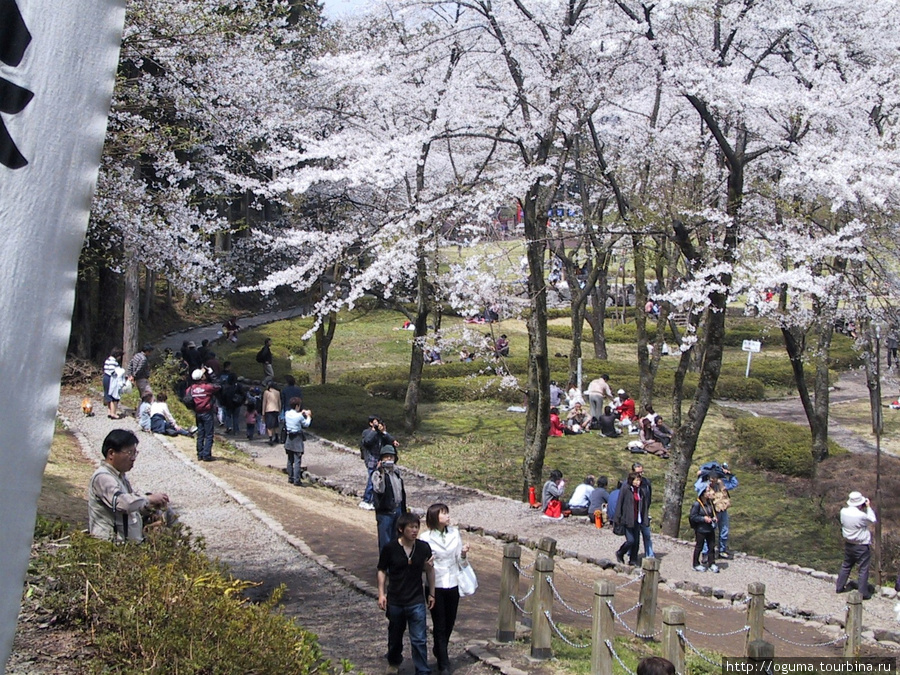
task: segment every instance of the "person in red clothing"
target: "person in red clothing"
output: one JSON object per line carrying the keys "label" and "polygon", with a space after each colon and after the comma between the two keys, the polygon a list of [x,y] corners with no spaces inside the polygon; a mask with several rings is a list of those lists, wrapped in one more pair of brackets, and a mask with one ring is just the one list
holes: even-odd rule
{"label": "person in red clothing", "polygon": [[561,422],[558,408],[552,407],[550,410],[550,428],[548,432],[548,436],[563,436],[567,428]]}
{"label": "person in red clothing", "polygon": [[634,428],[632,422],[636,416],[636,409],[634,400],[623,390],[618,390],[618,397],[620,401],[617,411],[619,418],[620,427],[628,428],[629,433],[632,433]]}
{"label": "person in red clothing", "polygon": [[210,369],[198,368],[192,372],[193,384],[188,388],[187,392],[193,400],[197,431],[197,454],[200,461],[214,461],[212,454],[212,447],[216,412],[215,411],[215,393],[220,390],[220,385],[209,383]]}

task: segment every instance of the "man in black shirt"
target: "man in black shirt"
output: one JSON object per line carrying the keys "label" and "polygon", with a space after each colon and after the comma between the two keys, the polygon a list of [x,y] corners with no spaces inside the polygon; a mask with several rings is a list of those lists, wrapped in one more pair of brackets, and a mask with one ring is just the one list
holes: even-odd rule
{"label": "man in black shirt", "polygon": [[[417,539],[420,525],[419,515],[405,512],[397,521],[397,538],[392,539],[381,551],[377,568],[378,594],[378,607],[386,612],[389,621],[388,634],[388,673],[396,674],[402,661],[403,635],[408,624],[413,663],[417,675],[429,675],[431,671],[427,662],[426,610],[434,607],[435,577],[432,552],[428,543]],[[424,571],[427,582],[427,594],[423,592],[422,575]]]}

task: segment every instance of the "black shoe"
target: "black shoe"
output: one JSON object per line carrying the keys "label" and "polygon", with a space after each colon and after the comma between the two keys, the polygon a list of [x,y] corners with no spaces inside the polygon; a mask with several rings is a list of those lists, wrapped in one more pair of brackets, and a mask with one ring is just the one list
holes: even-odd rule
{"label": "black shoe", "polygon": [[835,589],[837,594],[841,594],[849,592],[851,589],[846,586],[843,587],[839,589]]}
{"label": "black shoe", "polygon": [[216,461],[216,458],[212,456],[208,456],[210,457],[205,457],[201,458],[200,457],[201,461],[207,462],[211,462]]}
{"label": "black shoe", "polygon": [[618,562],[622,564],[625,564],[624,555],[618,552],[617,551],[615,555],[617,562]]}

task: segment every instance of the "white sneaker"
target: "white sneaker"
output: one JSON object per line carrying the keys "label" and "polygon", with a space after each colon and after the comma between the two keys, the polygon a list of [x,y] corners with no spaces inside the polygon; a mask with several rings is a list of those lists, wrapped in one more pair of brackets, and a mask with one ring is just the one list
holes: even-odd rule
{"label": "white sneaker", "polygon": [[716,565],[714,564],[709,567],[709,570],[714,573],[719,573],[720,571],[719,567]]}
{"label": "white sneaker", "polygon": [[358,505],[360,509],[372,511],[375,508],[373,504],[370,503],[365,501],[361,501]]}
{"label": "white sneaker", "polygon": [[707,568],[701,565],[698,565],[693,568],[695,571],[702,572],[706,572],[707,570]]}

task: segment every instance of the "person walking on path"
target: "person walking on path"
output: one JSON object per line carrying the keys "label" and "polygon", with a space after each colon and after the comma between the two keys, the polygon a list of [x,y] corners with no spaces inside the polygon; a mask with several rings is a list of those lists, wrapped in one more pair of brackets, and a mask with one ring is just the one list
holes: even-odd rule
{"label": "person walking on path", "polygon": [[126,374],[128,378],[135,386],[138,390],[141,398],[153,393],[149,381],[150,375],[149,356],[155,348],[151,343],[145,343],[141,351],[134,354],[129,364]]}
{"label": "person walking on path", "polygon": [[215,394],[220,389],[219,385],[210,383],[208,379],[208,370],[199,368],[192,372],[193,384],[188,388],[188,392],[194,404],[195,424],[197,428],[196,445],[198,460],[208,462],[216,460],[212,454],[212,450],[215,422]]}
{"label": "person walking on path", "polygon": [[368,420],[369,427],[363,431],[360,447],[362,460],[366,463],[367,473],[367,480],[363,497],[358,506],[365,510],[374,510],[374,495],[372,483],[372,478],[379,461],[382,448],[386,446],[398,447],[399,443],[387,432],[384,424],[378,416],[370,416]]}
{"label": "person walking on path", "polygon": [[273,359],[270,344],[271,346],[271,338],[265,338],[263,347],[258,352],[256,356],[256,361],[263,365],[263,378],[262,383],[265,385],[272,381],[274,378]]}
{"label": "person walking on path", "polygon": [[279,418],[281,410],[281,399],[279,390],[276,387],[274,381],[269,381],[262,398],[262,410],[269,444],[274,445],[278,440],[277,432],[279,427]]}
{"label": "person walking on path", "polygon": [[374,508],[377,526],[379,552],[383,549],[395,535],[399,518],[408,512],[405,489],[401,475],[396,466],[397,456],[396,451],[391,445],[383,447],[380,454],[380,459],[372,476],[374,496]]}
{"label": "person walking on path", "polygon": [[695,533],[695,544],[693,553],[692,564],[695,571],[704,572],[708,569],[702,565],[700,559],[701,553],[706,547],[710,572],[718,573],[719,569],[715,562],[715,538],[717,521],[715,507],[713,502],[715,491],[710,485],[702,492],[693,504],[689,516],[689,522]]}
{"label": "person walking on path", "polygon": [[302,399],[294,396],[289,403],[289,408],[285,414],[286,437],[284,446],[287,456],[287,470],[289,483],[298,486],[302,485],[301,477],[302,471],[301,464],[305,446],[305,435],[302,429],[310,427],[311,421],[311,412],[307,410],[301,410]]}
{"label": "person walking on path", "polygon": [[641,477],[641,491],[644,502],[644,506],[647,512],[645,517],[641,523],[641,533],[644,550],[644,557],[654,558],[655,556],[652,545],[649,510],[652,500],[652,484],[650,480],[644,473],[644,468],[641,462],[633,462],[631,470]]}
{"label": "person walking on path", "polygon": [[116,347],[111,350],[110,356],[104,362],[102,379],[103,387],[103,400],[108,409],[108,419],[119,419],[118,410],[118,405],[120,398],[120,394],[117,387],[115,393],[110,386],[112,381],[117,375],[117,370],[121,369],[121,360],[123,356],[123,349]]}
{"label": "person walking on path", "polygon": [[466,560],[470,545],[463,543],[458,529],[450,524],[449,508],[445,504],[437,503],[429,507],[426,513],[426,530],[419,539],[429,544],[433,554],[433,565],[435,578],[434,603],[431,613],[433,628],[433,653],[437,661],[439,675],[450,675],[450,662],[448,654],[449,641],[455,625],[459,602],[458,576],[462,562]]}
{"label": "person walking on path", "polygon": [[89,532],[93,537],[119,543],[128,541],[140,543],[144,538],[143,515],[150,515],[155,509],[168,510],[169,498],[165,493],[139,493],[133,489],[126,474],[133,468],[138,452],[138,439],[131,431],[124,429],[114,429],[107,434],[101,449],[103,460],[90,479],[88,493]]}
{"label": "person walking on path", "polygon": [[863,599],[867,601],[871,596],[868,587],[868,579],[870,563],[870,555],[871,533],[868,527],[877,521],[876,516],[870,505],[870,501],[858,491],[854,491],[849,494],[846,507],[840,510],[841,529],[844,542],[844,559],[836,583],[836,593],[842,593],[848,591],[847,584],[852,568],[858,564],[858,589]]}
{"label": "person walking on path", "polygon": [[638,561],[642,522],[646,522],[647,516],[647,508],[646,499],[642,496],[641,485],[642,479],[640,474],[633,471],[628,475],[625,485],[621,489],[617,502],[613,522],[624,526],[626,539],[616,552],[616,560],[624,565],[624,555],[628,553],[630,565],[636,565]]}
{"label": "person walking on path", "polygon": [[[381,549],[377,567],[378,607],[386,613],[388,620],[388,674],[396,675],[403,660],[403,636],[408,625],[411,650],[416,675],[430,675],[431,671],[427,663],[426,606],[430,611],[435,605],[435,575],[432,551],[428,543],[417,539],[420,526],[419,516],[405,512],[399,519],[391,540]],[[422,576],[424,572],[427,582],[427,591],[423,592]]]}

